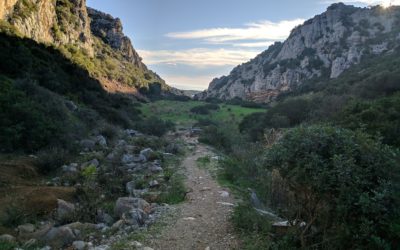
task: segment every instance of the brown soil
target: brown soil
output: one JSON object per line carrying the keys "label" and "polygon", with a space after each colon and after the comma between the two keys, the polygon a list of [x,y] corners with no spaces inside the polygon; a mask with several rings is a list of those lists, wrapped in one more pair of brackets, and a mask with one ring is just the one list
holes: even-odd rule
{"label": "brown soil", "polygon": [[222,197],[220,191],[227,191],[220,187],[206,170],[198,168],[196,160],[200,157],[212,154],[208,148],[198,143],[196,138],[185,137],[185,141],[197,144],[193,154],[187,157],[182,163],[185,168],[187,178],[186,185],[190,191],[186,202],[178,206],[180,213],[179,217],[176,222],[166,227],[161,234],[150,239],[148,245],[154,249],[173,250],[184,250],[191,249],[195,250],[232,249],[239,249],[239,242],[234,233],[232,225],[230,223],[229,218],[233,210],[233,205],[235,201],[231,194],[227,197]]}
{"label": "brown soil", "polygon": [[[65,187],[52,187],[44,186],[44,177],[37,173],[33,159],[28,157],[14,156],[0,156],[0,163],[0,219],[5,218],[8,209],[16,210],[25,217],[30,217],[34,218],[51,214],[57,205],[57,199],[61,199],[71,201],[73,198],[75,192],[75,188]],[[2,227],[0,222],[0,234],[5,232],[12,233],[12,229]]]}

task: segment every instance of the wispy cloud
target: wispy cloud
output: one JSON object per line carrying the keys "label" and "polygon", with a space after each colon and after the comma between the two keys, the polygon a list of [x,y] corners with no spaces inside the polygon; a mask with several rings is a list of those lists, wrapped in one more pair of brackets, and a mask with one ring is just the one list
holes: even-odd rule
{"label": "wispy cloud", "polygon": [[266,48],[273,44],[274,42],[270,41],[272,42],[257,42],[241,43],[236,43],[232,45],[236,47],[255,48]]}
{"label": "wispy cloud", "polygon": [[[179,88],[200,89],[205,89],[210,81],[217,76],[228,73],[231,68],[237,65],[245,62],[253,58],[258,54],[276,41],[281,41],[287,38],[294,27],[304,22],[303,18],[278,22],[264,21],[254,22],[246,24],[240,27],[229,28],[225,27],[220,27],[182,32],[172,32],[165,35],[172,40],[187,40],[186,42],[192,45],[192,48],[180,50],[137,50],[145,63],[158,69],[164,71],[163,78],[170,84]],[[191,75],[180,75],[179,69],[190,69]]]}
{"label": "wispy cloud", "polygon": [[[360,3],[358,4],[375,5],[381,5],[385,7],[387,7],[391,5],[400,5],[400,0],[341,0],[341,2],[346,3],[350,3],[355,4]],[[323,0],[325,1],[321,1],[321,3],[328,4],[337,2],[339,1],[329,0]]]}
{"label": "wispy cloud", "polygon": [[279,22],[263,21],[249,23],[240,28],[216,28],[196,30],[184,32],[176,32],[168,33],[167,37],[175,39],[196,39],[204,41],[211,44],[236,44],[240,41],[244,40],[269,42],[283,40],[289,35],[291,30],[296,26],[304,22],[304,19],[296,19],[292,20],[284,20]]}
{"label": "wispy cloud", "polygon": [[260,52],[253,50],[227,49],[197,48],[192,49],[180,50],[172,51],[174,50],[139,50],[138,52],[141,56],[146,64],[153,65],[158,64],[171,65],[175,65],[179,64],[188,65],[196,67],[224,66],[229,65],[234,66],[244,62],[256,56]]}
{"label": "wispy cloud", "polygon": [[208,85],[215,76],[211,75],[198,75],[194,77],[192,76],[186,76],[170,75],[166,75],[163,79],[167,81],[167,83],[179,89],[194,90],[199,90],[201,91],[206,89]]}

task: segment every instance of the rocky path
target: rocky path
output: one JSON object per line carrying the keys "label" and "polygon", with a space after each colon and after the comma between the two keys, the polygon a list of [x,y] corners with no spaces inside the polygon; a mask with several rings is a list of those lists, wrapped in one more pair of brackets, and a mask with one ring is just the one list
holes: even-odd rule
{"label": "rocky path", "polygon": [[196,138],[185,137],[185,141],[196,145],[193,153],[186,158],[182,163],[185,168],[186,174],[186,186],[191,191],[187,196],[187,201],[180,205],[180,215],[176,222],[166,227],[161,234],[150,240],[149,245],[156,250],[191,250],[238,249],[239,243],[234,234],[233,229],[229,222],[229,217],[233,209],[234,199],[227,191],[220,187],[206,170],[198,168],[196,160],[200,157],[212,154],[205,146],[198,143]]}

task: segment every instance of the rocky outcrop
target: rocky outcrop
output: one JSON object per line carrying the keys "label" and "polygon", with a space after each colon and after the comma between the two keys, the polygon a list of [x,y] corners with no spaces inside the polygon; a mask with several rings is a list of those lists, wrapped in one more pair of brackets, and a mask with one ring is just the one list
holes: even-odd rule
{"label": "rocky outcrop", "polygon": [[18,32],[24,36],[39,42],[60,45],[73,45],[85,49],[87,53],[93,55],[93,43],[90,28],[90,21],[87,13],[85,0],[75,0],[71,1],[67,0],[31,0],[27,1],[19,0],[7,0],[1,4],[0,18],[8,22],[14,26]]}
{"label": "rocky outcrop", "polygon": [[0,19],[2,19],[6,17],[9,13],[13,11],[15,5],[18,0],[3,0],[1,1],[0,2]]}
{"label": "rocky outcrop", "polygon": [[105,43],[109,45],[114,49],[119,50],[126,59],[131,62],[136,66],[140,68],[146,68],[146,66],[142,63],[142,59],[134,49],[131,41],[123,32],[123,28],[120,18],[115,18],[110,15],[96,10],[91,8],[88,8],[89,17],[91,18],[91,30],[94,35],[102,39]]}
{"label": "rocky outcrop", "polygon": [[360,8],[339,3],[331,5],[323,14],[314,17],[292,31],[288,39],[284,43],[277,42],[255,58],[233,69],[229,76],[214,79],[210,84],[208,90],[196,96],[200,99],[210,98],[230,99],[239,98],[261,102],[267,102],[277,96],[280,92],[289,90],[301,84],[310,79],[319,77],[323,79],[336,78],[351,66],[360,62],[363,58],[389,52],[399,44],[400,7],[393,7],[386,9],[380,7]]}

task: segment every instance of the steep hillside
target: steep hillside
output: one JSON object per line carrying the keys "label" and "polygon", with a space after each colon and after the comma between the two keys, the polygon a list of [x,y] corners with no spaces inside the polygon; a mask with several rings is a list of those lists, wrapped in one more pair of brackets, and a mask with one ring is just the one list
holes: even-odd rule
{"label": "steep hillside", "polygon": [[197,96],[201,99],[212,98],[231,99],[236,97],[259,102],[268,102],[282,92],[292,89],[310,79],[317,79],[324,80],[336,78],[353,65],[360,63],[366,58],[392,52],[400,43],[400,7],[382,8],[383,7],[359,8],[338,3],[331,6],[323,13],[314,17],[292,31],[288,39],[282,43],[278,42],[271,46],[265,51],[252,60],[233,69],[230,75],[215,79],[210,84],[208,90]]}
{"label": "steep hillside", "polygon": [[40,150],[51,150],[55,148],[69,151],[74,150],[76,141],[90,134],[97,133],[101,130],[115,127],[132,128],[140,125],[136,101],[156,97],[181,95],[180,91],[170,87],[155,73],[147,69],[128,38],[123,34],[120,20],[98,11],[86,7],[86,0],[9,0],[0,2],[0,90],[0,152],[36,152]]}
{"label": "steep hillside", "polygon": [[0,30],[15,35],[32,39],[38,42],[54,46],[60,50],[66,57],[87,70],[91,76],[99,80],[105,90],[112,92],[119,92],[140,96],[137,91],[141,88],[148,89],[149,85],[156,84],[161,86],[162,91],[168,92],[172,89],[156,74],[148,69],[142,62],[140,57],[134,49],[130,40],[122,33],[122,25],[119,19],[115,19],[111,16],[86,7],[86,0],[10,0],[2,3],[0,15]]}
{"label": "steep hillside", "polygon": [[93,129],[98,130],[111,125],[125,127],[132,127],[137,120],[139,112],[135,108],[135,101],[123,95],[109,93],[103,89],[99,81],[91,77],[86,70],[67,59],[56,49],[39,44],[27,38],[23,39],[0,34],[0,89],[0,152],[26,151],[35,152],[43,148],[51,149],[52,148],[73,149],[76,141],[90,133]]}
{"label": "steep hillside", "polygon": [[143,69],[146,69],[146,67],[141,61],[141,59],[137,53],[134,49],[130,39],[124,35],[123,30],[122,24],[119,18],[114,18],[110,15],[96,10],[88,7],[89,16],[91,20],[91,29],[93,34],[101,39],[105,43],[111,46],[112,48],[121,52],[125,58],[127,60],[131,62],[136,66]]}

